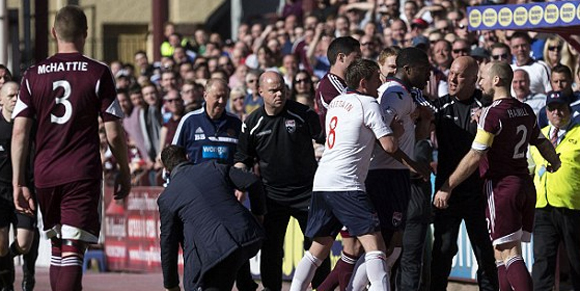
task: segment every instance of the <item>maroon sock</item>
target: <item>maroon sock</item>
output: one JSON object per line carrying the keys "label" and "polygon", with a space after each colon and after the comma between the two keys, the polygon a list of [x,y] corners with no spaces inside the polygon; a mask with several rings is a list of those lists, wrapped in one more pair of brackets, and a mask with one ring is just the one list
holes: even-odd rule
{"label": "maroon sock", "polygon": [[343,252],[341,256],[341,260],[338,262],[342,262],[341,267],[338,273],[338,278],[340,289],[341,291],[345,291],[353,273],[354,268],[358,258]]}
{"label": "maroon sock", "polygon": [[329,291],[333,290],[339,285],[338,276],[339,271],[338,271],[340,263],[345,263],[341,261],[343,260],[339,260],[336,264],[332,271],[330,273],[325,279],[316,289],[318,291]]}
{"label": "maroon sock", "polygon": [[331,272],[322,283],[316,289],[319,291],[328,291],[335,290],[336,287],[340,285],[340,290],[344,291],[349,281],[353,271],[357,258],[343,252],[341,254],[341,258],[336,264],[334,268]]}
{"label": "maroon sock", "polygon": [[52,245],[51,249],[52,253],[49,271],[49,275],[51,287],[52,290],[58,290],[55,283],[57,283],[61,265],[62,257],[60,241],[59,239],[54,238],[50,240]]}
{"label": "maroon sock", "polygon": [[63,255],[57,283],[56,284],[56,290],[73,291],[82,290],[82,271],[83,257],[84,247],[82,251],[78,246],[74,245],[77,241],[71,245],[63,244],[61,248]]}
{"label": "maroon sock", "polygon": [[527,291],[532,290],[533,286],[532,280],[529,272],[527,269],[523,258],[518,256],[510,259],[506,265],[506,270],[507,278],[511,286],[514,291]]}
{"label": "maroon sock", "polygon": [[510,284],[507,278],[506,268],[503,262],[496,262],[498,272],[499,290],[502,291],[511,291],[512,289]]}

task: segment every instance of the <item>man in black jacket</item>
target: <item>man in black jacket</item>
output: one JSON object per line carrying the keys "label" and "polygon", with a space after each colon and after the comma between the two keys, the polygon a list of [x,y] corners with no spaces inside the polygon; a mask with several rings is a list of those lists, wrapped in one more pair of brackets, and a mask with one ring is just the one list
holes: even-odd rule
{"label": "man in black jacket", "polygon": [[[161,155],[162,162],[170,175],[170,183],[158,199],[161,224],[161,256],[165,290],[179,290],[178,261],[178,247],[182,244],[184,261],[184,290],[231,290],[239,268],[256,254],[264,237],[264,233],[259,223],[266,211],[264,191],[261,181],[254,175],[229,166],[211,161],[195,165],[188,163],[184,148],[172,145],[164,149]],[[236,199],[233,188],[249,192],[252,214]]]}
{"label": "man in black jacket", "polygon": [[[461,222],[464,221],[474,254],[478,264],[477,278],[480,290],[498,290],[498,281],[492,245],[488,234],[485,215],[486,199],[483,193],[483,180],[479,177],[479,173],[474,173],[456,188],[452,197],[449,201],[449,207],[445,209],[435,209],[434,225],[434,237],[431,266],[431,285],[430,290],[435,291],[446,290],[453,259],[458,250],[457,239]],[[451,66],[448,78],[449,94],[429,103],[420,102],[434,109],[434,120],[438,144],[438,158],[437,175],[435,183],[435,190],[439,190],[455,169],[463,157],[470,149],[477,130],[477,124],[472,115],[485,105],[480,91],[476,89],[478,66],[473,58],[466,56],[456,58]]]}

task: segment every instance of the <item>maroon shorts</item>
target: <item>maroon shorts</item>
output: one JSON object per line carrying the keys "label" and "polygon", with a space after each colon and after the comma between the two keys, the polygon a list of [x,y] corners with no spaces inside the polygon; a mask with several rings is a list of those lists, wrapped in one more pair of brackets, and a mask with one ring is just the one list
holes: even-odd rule
{"label": "maroon shorts", "polygon": [[536,198],[535,188],[531,177],[527,176],[508,176],[496,179],[488,179],[485,183],[485,192],[487,196],[487,201],[486,216],[488,228],[493,245],[499,245],[505,243],[519,240],[529,242],[533,227]]}
{"label": "maroon shorts", "polygon": [[100,223],[100,217],[98,211],[98,207],[101,195],[101,180],[81,180],[58,186],[45,188],[37,188],[37,196],[39,207],[42,213],[45,232],[57,225],[68,225],[82,230],[96,237],[99,237]]}

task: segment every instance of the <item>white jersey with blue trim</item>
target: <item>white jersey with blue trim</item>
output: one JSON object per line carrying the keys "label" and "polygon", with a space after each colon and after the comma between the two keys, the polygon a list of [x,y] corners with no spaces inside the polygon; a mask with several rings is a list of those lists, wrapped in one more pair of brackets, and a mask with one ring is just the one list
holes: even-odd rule
{"label": "white jersey with blue trim", "polygon": [[[414,122],[410,115],[415,111],[416,107],[409,89],[399,80],[395,78],[390,78],[378,89],[379,95],[379,103],[385,117],[386,124],[390,125],[396,115],[401,122],[404,128],[404,134],[398,138],[398,145],[400,149],[410,157],[414,157],[415,133],[415,127]],[[377,147],[374,151],[370,166],[370,170],[381,169],[407,169],[407,167],[390,156],[382,149]]]}
{"label": "white jersey with blue trim", "polygon": [[377,139],[392,133],[391,129],[385,123],[382,112],[376,98],[351,92],[337,96],[329,105],[325,125],[327,136],[324,152],[315,175],[313,187],[313,191],[365,191],[364,183],[368,170],[372,153]]}

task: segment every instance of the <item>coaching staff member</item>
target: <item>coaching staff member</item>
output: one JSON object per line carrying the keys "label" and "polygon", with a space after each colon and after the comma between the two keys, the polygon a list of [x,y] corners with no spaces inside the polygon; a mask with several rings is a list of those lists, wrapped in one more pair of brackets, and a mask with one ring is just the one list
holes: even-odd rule
{"label": "coaching staff member", "polygon": [[[256,254],[264,237],[263,231],[254,215],[260,220],[265,212],[265,206],[263,186],[259,179],[254,175],[229,166],[210,161],[195,165],[188,163],[184,148],[172,145],[163,150],[160,158],[171,176],[169,185],[160,196],[158,200],[161,223],[161,257],[165,289],[170,290],[179,290],[178,259],[178,248],[181,243],[184,253],[184,290],[231,290],[239,268]],[[248,190],[252,210],[252,214],[237,200],[233,193],[233,189]]]}
{"label": "coaching staff member", "polygon": [[[259,92],[264,100],[264,105],[250,114],[243,123],[235,159],[235,166],[244,169],[252,168],[256,159],[264,183],[268,212],[263,219],[266,236],[261,252],[260,269],[263,286],[267,289],[274,291],[282,290],[282,262],[284,254],[283,245],[287,225],[291,216],[298,220],[303,233],[306,227],[314,174],[317,167],[312,142],[313,138],[320,137],[321,127],[316,113],[308,107],[297,102],[286,99],[283,77],[278,73],[269,71],[262,74],[259,80]],[[330,261],[326,260],[315,278],[316,283],[321,282],[329,271]]]}
{"label": "coaching staff member", "polygon": [[[483,192],[483,179],[479,178],[479,173],[473,173],[454,190],[454,194],[449,201],[449,207],[444,209],[435,209],[434,224],[434,239],[431,266],[431,291],[446,290],[453,259],[458,250],[457,239],[461,222],[465,221],[466,228],[475,257],[478,263],[477,278],[480,290],[498,290],[497,271],[491,242],[488,235],[485,214],[486,201]],[[478,67],[476,61],[471,57],[463,56],[454,60],[450,68],[448,77],[449,89],[449,94],[433,101],[430,105],[434,112],[434,122],[439,146],[437,176],[435,182],[435,189],[439,189],[455,169],[461,160],[470,149],[477,130],[477,124],[472,117],[473,112],[483,107],[482,100],[482,92],[476,89]]]}

